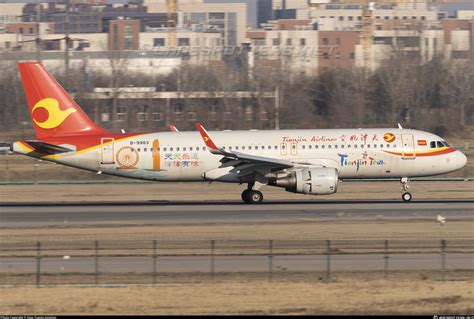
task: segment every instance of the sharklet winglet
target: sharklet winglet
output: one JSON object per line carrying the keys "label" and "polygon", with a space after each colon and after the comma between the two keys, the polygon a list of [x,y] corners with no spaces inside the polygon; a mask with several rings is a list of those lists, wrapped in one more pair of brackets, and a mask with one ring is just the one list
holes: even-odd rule
{"label": "sharklet winglet", "polygon": [[205,144],[212,153],[223,153],[223,152],[214,142],[209,135],[207,131],[201,123],[196,123],[195,125],[199,132]]}

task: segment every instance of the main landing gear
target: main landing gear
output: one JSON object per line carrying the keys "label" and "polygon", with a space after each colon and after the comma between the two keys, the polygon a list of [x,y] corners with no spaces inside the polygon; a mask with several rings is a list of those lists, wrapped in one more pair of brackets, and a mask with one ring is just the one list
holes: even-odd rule
{"label": "main landing gear", "polygon": [[248,188],[242,192],[242,193],[241,197],[244,202],[251,204],[258,204],[263,202],[263,194],[257,189],[253,189],[255,188],[255,184],[253,184],[249,183]]}
{"label": "main landing gear", "polygon": [[403,192],[402,196],[402,200],[405,202],[410,202],[412,198],[412,196],[410,192],[408,192],[409,185],[408,185],[410,180],[409,179],[408,177],[403,177],[399,180],[402,185]]}

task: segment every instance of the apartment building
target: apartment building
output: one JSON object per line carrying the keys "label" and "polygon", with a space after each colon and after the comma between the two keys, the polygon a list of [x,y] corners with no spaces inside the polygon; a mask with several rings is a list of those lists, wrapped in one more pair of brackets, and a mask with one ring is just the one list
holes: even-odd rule
{"label": "apartment building", "polygon": [[[245,41],[245,34],[247,27],[247,4],[242,2],[230,3],[213,2],[209,3],[203,0],[187,0],[178,3],[178,18],[177,29],[189,29],[195,31],[202,31],[209,30],[221,32],[222,41],[221,45],[230,46],[239,46]],[[145,0],[144,3],[150,13],[166,13],[166,5],[165,1],[159,2],[152,0]]]}

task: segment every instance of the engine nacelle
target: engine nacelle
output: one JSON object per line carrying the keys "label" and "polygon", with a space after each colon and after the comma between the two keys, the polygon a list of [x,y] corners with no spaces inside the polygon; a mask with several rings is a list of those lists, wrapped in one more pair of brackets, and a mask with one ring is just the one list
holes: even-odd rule
{"label": "engine nacelle", "polygon": [[306,194],[317,195],[324,195],[336,193],[337,189],[338,177],[337,169],[333,168],[321,167],[323,168],[307,168],[291,172],[289,176],[272,181],[271,184],[278,187],[283,187],[289,192]]}

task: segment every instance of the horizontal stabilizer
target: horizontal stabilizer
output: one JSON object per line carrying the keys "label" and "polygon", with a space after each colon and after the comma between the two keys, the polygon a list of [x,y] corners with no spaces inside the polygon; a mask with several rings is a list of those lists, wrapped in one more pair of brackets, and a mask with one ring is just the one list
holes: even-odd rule
{"label": "horizontal stabilizer", "polygon": [[11,144],[9,143],[0,142],[0,152],[6,152],[11,150]]}
{"label": "horizontal stabilizer", "polygon": [[74,150],[65,147],[47,143],[33,140],[34,141],[25,141],[27,144],[34,148],[37,152],[49,155],[52,154],[57,154],[69,152]]}

